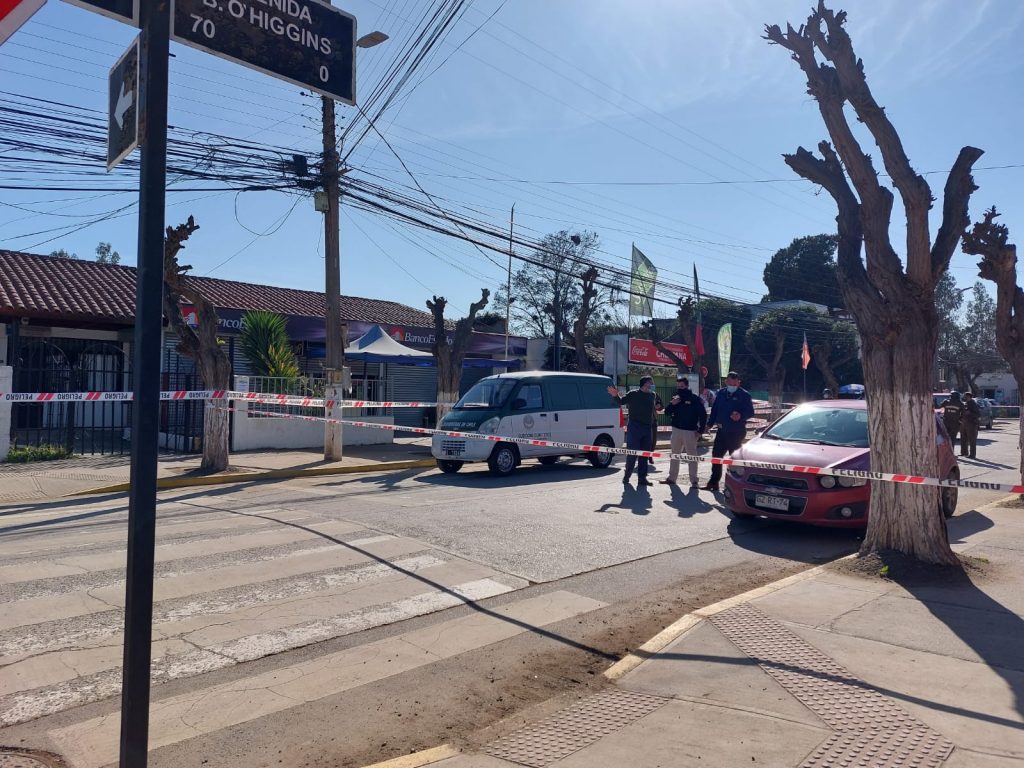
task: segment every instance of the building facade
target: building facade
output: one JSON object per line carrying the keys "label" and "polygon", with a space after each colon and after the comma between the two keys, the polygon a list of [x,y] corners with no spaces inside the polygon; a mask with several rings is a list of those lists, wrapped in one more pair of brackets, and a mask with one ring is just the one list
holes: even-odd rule
{"label": "building facade", "polygon": [[[131,391],[136,270],[132,267],[0,250],[0,364],[12,367],[12,392]],[[325,299],[324,293],[192,276],[188,282],[217,308],[222,340],[236,376],[252,373],[239,344],[243,315],[249,310],[267,310],[283,315],[304,377],[313,385],[322,378],[326,344]],[[130,404],[73,402],[14,403],[10,415],[12,440],[17,444],[56,444],[78,453],[119,453],[127,451],[125,431],[130,423]],[[348,342],[379,324],[396,340],[415,349],[429,350],[434,342],[433,318],[428,312],[387,300],[341,296],[341,317]],[[351,367],[353,394],[365,400],[432,401],[436,396],[436,368],[356,363]],[[164,448],[191,452],[201,450],[203,401],[162,403],[160,420]],[[165,329],[161,365],[162,390],[191,390],[204,388],[193,360],[178,353],[176,333]],[[474,332],[469,345],[469,357],[496,359],[505,357],[506,335]],[[392,412],[396,424],[418,426],[431,422],[431,409],[400,409]],[[463,390],[493,370],[483,362],[465,371]],[[508,337],[509,357],[523,358],[526,354],[525,338]],[[187,322],[195,323],[195,309],[185,304],[181,310]]]}

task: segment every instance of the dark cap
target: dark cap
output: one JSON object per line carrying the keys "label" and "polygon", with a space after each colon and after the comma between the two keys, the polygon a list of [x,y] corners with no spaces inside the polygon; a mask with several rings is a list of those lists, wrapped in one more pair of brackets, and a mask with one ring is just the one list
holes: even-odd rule
{"label": "dark cap", "polygon": [[726,378],[730,378],[739,379],[741,378],[739,374],[735,371],[729,371]]}
{"label": "dark cap", "polygon": [[641,388],[644,384],[649,383],[654,384],[654,379],[650,376],[645,376],[640,379],[639,385]]}
{"label": "dark cap", "polygon": [[676,381],[684,381],[689,382],[688,376],[686,374],[680,373],[676,376]]}

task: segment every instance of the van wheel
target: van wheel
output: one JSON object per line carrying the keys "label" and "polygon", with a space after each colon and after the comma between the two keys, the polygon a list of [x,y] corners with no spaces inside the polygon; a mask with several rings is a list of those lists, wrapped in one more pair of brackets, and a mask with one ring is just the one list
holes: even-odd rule
{"label": "van wheel", "polygon": [[543,456],[538,458],[539,463],[546,466],[550,466],[556,464],[559,460],[560,456]]}
{"label": "van wheel", "polygon": [[[593,467],[601,469],[606,468],[611,465],[615,455],[611,453],[601,452],[589,452],[587,457]],[[597,446],[611,448],[615,447],[611,438],[606,435],[600,435],[593,444]]]}
{"label": "van wheel", "polygon": [[[956,510],[959,487],[942,487],[940,495],[940,503],[943,515],[945,519],[951,518]],[[959,480],[959,473],[955,471],[950,473],[948,480]]]}
{"label": "van wheel", "polygon": [[514,446],[510,444],[501,443],[495,447],[488,461],[489,470],[492,475],[502,477],[510,475],[515,469],[518,463],[518,454]]}
{"label": "van wheel", "polygon": [[437,460],[437,465],[442,472],[446,474],[453,474],[458,472],[465,462],[453,460]]}

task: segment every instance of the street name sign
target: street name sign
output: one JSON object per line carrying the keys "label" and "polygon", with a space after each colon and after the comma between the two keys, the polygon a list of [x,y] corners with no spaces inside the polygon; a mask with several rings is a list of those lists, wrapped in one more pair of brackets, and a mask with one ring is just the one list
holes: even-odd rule
{"label": "street name sign", "polygon": [[355,63],[356,17],[319,0],[173,0],[171,38],[177,41],[265,73],[350,105],[355,103]]}
{"label": "street name sign", "polygon": [[0,0],[0,45],[4,42],[27,21],[37,11],[44,5],[46,0]]}
{"label": "street name sign", "polygon": [[140,59],[140,35],[133,42],[111,69],[108,81],[108,120],[107,171],[112,170],[139,145]]}
{"label": "street name sign", "polygon": [[139,0],[65,0],[65,2],[90,10],[137,27],[139,26]]}

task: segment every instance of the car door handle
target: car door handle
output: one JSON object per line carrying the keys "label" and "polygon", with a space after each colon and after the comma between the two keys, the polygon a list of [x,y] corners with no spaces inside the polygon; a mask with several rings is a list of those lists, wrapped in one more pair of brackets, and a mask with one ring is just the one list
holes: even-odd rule
{"label": "car door handle", "polygon": [[559,416],[558,413],[555,413],[554,416],[554,420],[557,422],[559,420]]}
{"label": "car door handle", "polygon": [[545,417],[545,418],[549,415],[546,413],[539,413],[538,415],[541,417]]}

